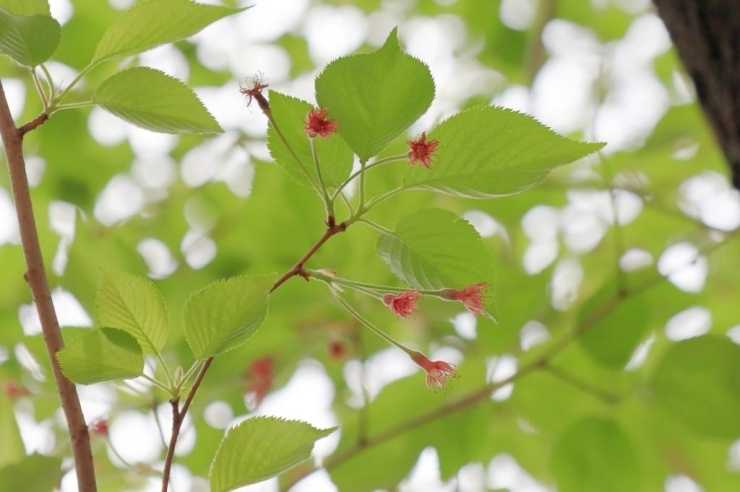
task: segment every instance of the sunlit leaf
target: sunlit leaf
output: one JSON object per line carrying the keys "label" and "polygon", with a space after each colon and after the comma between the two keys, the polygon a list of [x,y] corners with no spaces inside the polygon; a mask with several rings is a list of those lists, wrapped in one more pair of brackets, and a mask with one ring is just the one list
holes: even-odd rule
{"label": "sunlit leaf", "polygon": [[[270,104],[273,116],[285,138],[296,155],[294,156],[288,149],[272,124],[268,130],[268,146],[273,159],[292,177],[302,184],[318,183],[315,167],[308,137],[304,129],[307,114],[314,107],[305,101],[270,91]],[[332,135],[328,138],[316,137],[314,141],[324,183],[331,188],[335,188],[347,178],[352,168],[353,152],[338,135]]]}
{"label": "sunlit leaf", "polygon": [[12,491],[41,491],[52,490],[57,487],[61,479],[63,473],[61,465],[63,460],[58,457],[53,457],[36,454],[32,454],[15,463],[0,468],[0,482],[3,486],[3,490]]}
{"label": "sunlit leaf", "polygon": [[138,377],[142,374],[144,365],[143,353],[141,347],[134,336],[122,330],[111,328],[92,329],[86,334],[75,338],[57,353],[57,357],[66,377],[78,384],[90,384],[100,382]]}
{"label": "sunlit leaf", "polygon": [[651,385],[660,404],[696,432],[707,436],[735,438],[740,436],[740,353],[740,347],[728,339],[712,336],[703,336],[677,342],[669,347],[659,363],[652,380]]}
{"label": "sunlit leaf", "polygon": [[558,490],[564,492],[598,491],[603,492],[622,492],[628,490],[641,490],[642,477],[639,459],[632,443],[620,426],[614,421],[597,418],[587,418],[574,423],[557,441],[553,454],[552,469],[557,480]]}
{"label": "sunlit leaf", "polygon": [[191,89],[180,81],[157,70],[145,67],[134,67],[115,74],[102,82],[93,95],[94,102],[113,114],[135,125],[155,132],[172,133],[215,133],[223,131],[216,121]]}
{"label": "sunlit leaf", "polygon": [[166,342],[169,332],[169,321],[167,312],[157,288],[148,279],[127,273],[103,269],[103,276],[98,290],[96,299],[98,320],[100,326],[117,328],[126,331],[135,337],[146,354],[159,352]]}
{"label": "sunlit leaf", "polygon": [[0,0],[0,9],[3,9],[13,14],[20,16],[30,16],[38,14],[46,15],[50,15],[50,8],[48,0]]}
{"label": "sunlit leaf", "polygon": [[210,24],[226,16],[241,12],[249,7],[235,9],[216,5],[207,5],[186,0],[147,0],[136,4],[110,25],[98,44],[92,62],[96,63],[114,56],[134,55],[163,44],[170,43],[192,36]]}
{"label": "sunlit leaf", "polygon": [[404,52],[399,45],[397,31],[393,30],[381,49],[373,53],[353,55],[340,58],[329,64],[316,80],[316,97],[320,106],[329,110],[328,115],[339,123],[339,133],[361,160],[366,160],[377,154],[429,108],[434,97],[434,84],[428,66]]}
{"label": "sunlit leaf", "polygon": [[5,53],[18,63],[27,67],[34,67],[48,60],[56,50],[61,38],[61,27],[57,21],[48,15],[37,14],[28,16],[15,15],[5,10],[0,7],[0,53]]}
{"label": "sunlit leaf", "polygon": [[210,486],[213,492],[223,492],[271,478],[310,458],[314,442],[332,433],[337,428],[317,429],[307,423],[271,417],[256,417],[245,420],[230,429],[222,441],[214,458],[209,475]]}
{"label": "sunlit leaf", "polygon": [[[379,254],[394,274],[406,283],[417,289],[432,290],[447,288],[461,289],[470,285],[492,281],[494,276],[492,256],[473,227],[464,219],[448,211],[440,209],[422,209],[401,218],[394,231],[381,232],[377,244]],[[484,297],[484,303],[491,313],[490,297]]]}
{"label": "sunlit leaf", "polygon": [[497,107],[482,107],[465,111],[449,118],[433,129],[427,136],[427,141],[437,140],[439,145],[432,155],[431,169],[417,165],[409,169],[403,187],[411,189],[420,188],[463,197],[476,198],[489,198],[517,193],[540,184],[555,167],[572,162],[599,150],[605,144],[599,143],[580,143],[560,136],[531,117],[511,110]]}
{"label": "sunlit leaf", "polygon": [[197,358],[212,357],[239,346],[251,336],[263,322],[267,314],[269,293],[276,276],[274,275],[236,277],[212,283],[193,295],[186,303],[183,314],[183,327],[186,339]]}
{"label": "sunlit leaf", "polygon": [[606,287],[595,294],[581,309],[578,316],[579,325],[584,325],[590,328],[577,339],[584,350],[597,362],[607,367],[618,369],[624,367],[642,338],[649,324],[649,306],[644,297],[638,295],[627,298],[622,298],[618,295],[615,283],[609,283]]}

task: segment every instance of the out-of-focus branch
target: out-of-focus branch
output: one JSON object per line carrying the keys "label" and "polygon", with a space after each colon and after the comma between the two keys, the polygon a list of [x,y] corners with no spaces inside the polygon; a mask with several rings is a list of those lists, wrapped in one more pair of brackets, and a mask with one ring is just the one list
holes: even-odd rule
{"label": "out-of-focus branch", "polygon": [[654,0],[660,16],[665,24],[681,59],[693,81],[699,101],[730,167],[734,187],[740,190],[740,41],[740,3],[736,0]]}
{"label": "out-of-focus branch", "polygon": [[24,254],[27,267],[25,278],[30,287],[39,317],[56,384],[67,423],[72,446],[78,483],[78,491],[83,492],[95,492],[97,488],[88,428],[85,422],[75,385],[63,375],[55,354],[64,347],[64,343],[53,304],[38,237],[22,149],[23,135],[45,121],[36,119],[32,124],[17,129],[9,109],[2,83],[0,80],[0,132],[4,146]]}

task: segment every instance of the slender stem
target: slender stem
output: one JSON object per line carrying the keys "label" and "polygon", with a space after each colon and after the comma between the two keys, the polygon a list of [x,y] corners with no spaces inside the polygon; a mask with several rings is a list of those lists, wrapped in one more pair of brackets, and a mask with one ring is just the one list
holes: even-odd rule
{"label": "slender stem", "polygon": [[362,324],[378,336],[392,345],[402,350],[410,356],[413,356],[414,352],[392,338],[368,321],[345,300],[341,296],[341,295],[329,286],[332,294],[345,309]]}
{"label": "slender stem", "polygon": [[333,227],[328,227],[323,234],[311,248],[297,261],[295,265],[279,278],[277,280],[271,288],[270,292],[274,291],[290,278],[300,273],[304,265],[318,250],[328,239],[337,234],[345,231],[348,226],[346,222],[344,222]]}
{"label": "slender stem", "polygon": [[327,222],[331,227],[334,223],[334,210],[333,203],[334,197],[329,197],[326,186],[324,182],[318,158],[315,142],[315,137],[309,137],[310,146],[316,174],[317,175],[320,191],[325,208],[327,218]]}
{"label": "slender stem", "polygon": [[25,278],[30,287],[43,332],[44,340],[69,431],[75,463],[79,492],[93,492],[97,490],[94,466],[90,443],[89,434],[75,385],[65,377],[60,367],[56,355],[65,346],[53,304],[36,227],[22,147],[23,133],[15,128],[3,87],[0,80],[0,132],[3,141],[20,232],[23,251],[27,267]]}
{"label": "slender stem", "polygon": [[381,233],[390,235],[394,235],[394,233],[390,230],[372,221],[365,219],[358,219],[358,222],[364,223],[377,231]]}
{"label": "slender stem", "polygon": [[[99,62],[93,63],[83,68],[80,72],[65,89],[60,92],[50,103],[49,112],[52,113],[55,111],[58,105],[85,75],[98,65]],[[50,83],[52,83],[50,76],[49,78]]]}
{"label": "slender stem", "polygon": [[360,160],[360,169],[358,172],[360,173],[359,196],[358,213],[364,213],[365,209],[365,191],[366,173],[365,175],[366,167],[366,161]]}
{"label": "slender stem", "polygon": [[277,124],[272,114],[271,110],[267,111],[262,110],[265,114],[283,143],[303,173],[307,180],[317,193],[321,196],[321,191],[311,177],[303,163],[284,135]]}
{"label": "slender stem", "polygon": [[58,111],[70,109],[76,109],[95,106],[95,103],[92,101],[82,101],[78,102],[61,104],[56,105],[54,109],[55,112]]}
{"label": "slender stem", "polygon": [[185,416],[202,381],[210,366],[213,361],[213,357],[206,359],[197,376],[190,391],[189,391],[185,401],[181,409],[179,409],[179,398],[170,400],[173,418],[172,431],[163,470],[162,488],[162,492],[168,492],[170,473],[176,445]]}
{"label": "slender stem", "polygon": [[358,176],[362,174],[371,169],[387,163],[395,162],[408,159],[406,155],[401,155],[397,156],[394,156],[378,160],[364,167],[352,174],[341,184],[339,186],[331,198],[334,199],[340,194],[341,190],[345,187]]}
{"label": "slender stem", "polygon": [[168,393],[170,392],[170,388],[151,377],[146,374],[142,374],[141,377],[156,387]]}
{"label": "slender stem", "polygon": [[49,99],[46,94],[37,73],[33,70],[31,70],[31,77],[39,97],[41,99],[44,109],[48,106]]}
{"label": "slender stem", "polygon": [[371,200],[365,207],[365,211],[369,210],[372,207],[392,197],[406,190],[402,187],[397,187]]}

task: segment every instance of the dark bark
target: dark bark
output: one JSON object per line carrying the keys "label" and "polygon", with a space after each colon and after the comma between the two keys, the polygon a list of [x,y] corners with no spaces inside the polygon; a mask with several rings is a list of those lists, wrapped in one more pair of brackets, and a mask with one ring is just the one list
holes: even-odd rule
{"label": "dark bark", "polygon": [[653,0],[669,32],[678,53],[694,83],[698,99],[728,162],[734,187],[740,190],[740,0]]}

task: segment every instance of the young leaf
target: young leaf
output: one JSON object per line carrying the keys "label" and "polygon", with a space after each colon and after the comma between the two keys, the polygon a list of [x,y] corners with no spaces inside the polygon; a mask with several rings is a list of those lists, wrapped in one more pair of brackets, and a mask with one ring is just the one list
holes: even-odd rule
{"label": "young leaf", "polygon": [[[617,369],[623,368],[639,343],[649,324],[649,307],[643,296],[636,295],[626,299],[619,300],[618,304],[605,315],[599,318],[594,325],[578,338],[582,348],[597,362],[608,368]],[[589,318],[610,302],[617,302],[617,291],[616,286],[613,282],[608,284],[585,303],[578,315],[579,324],[588,323]]]}
{"label": "young leaf", "polygon": [[[448,211],[439,209],[421,209],[402,218],[393,232],[381,233],[377,242],[377,250],[392,272],[403,281],[415,288],[429,290],[445,288],[462,288],[473,284],[493,281],[494,269],[490,250],[485,246],[475,229],[465,220]],[[484,300],[489,312],[492,312],[491,306]]]}
{"label": "young leaf", "polygon": [[727,338],[712,336],[702,336],[673,343],[667,350],[658,365],[651,384],[659,403],[667,410],[696,432],[705,436],[735,438],[740,436],[740,351],[740,347]]}
{"label": "young leaf", "polygon": [[[273,159],[292,177],[302,184],[318,183],[308,136],[305,131],[306,117],[313,106],[305,101],[284,95],[274,91],[270,91],[270,105],[273,116],[285,138],[296,153],[300,163],[296,159],[289,151],[273,126],[269,125],[268,134],[268,146]],[[328,187],[336,188],[348,177],[352,168],[353,158],[352,151],[340,136],[334,135],[327,138],[315,137],[315,144],[324,182]],[[301,170],[302,166],[305,172]]]}
{"label": "young leaf", "polygon": [[51,57],[58,47],[61,36],[61,27],[57,21],[50,16],[39,14],[28,16],[18,16],[0,8],[0,52],[6,54],[21,65],[31,68],[43,63]]}
{"label": "young leaf", "polygon": [[164,345],[167,339],[169,331],[169,325],[168,314],[158,291],[152,282],[147,279],[131,274],[102,269],[103,275],[96,299],[99,326],[119,328],[133,335],[146,354],[157,353]]}
{"label": "young leaf", "polygon": [[418,165],[410,168],[403,184],[406,189],[425,189],[468,198],[487,198],[517,193],[541,183],[553,168],[574,161],[599,150],[604,143],[581,143],[562,137],[527,115],[499,107],[482,107],[462,112],[444,121],[430,132],[426,141],[437,140],[439,144],[432,157],[431,170]]}
{"label": "young leaf", "polygon": [[212,463],[209,475],[209,481],[212,492],[224,492],[273,477],[310,458],[313,446],[316,441],[332,433],[337,428],[317,429],[306,423],[272,417],[255,417],[244,421],[231,428],[221,442]]}
{"label": "young leaf", "polygon": [[215,133],[223,131],[192,90],[182,82],[157,70],[145,67],[134,67],[115,74],[102,82],[93,95],[94,102],[113,114],[135,125],[152,131],[166,133]]}
{"label": "young leaf", "polygon": [[50,8],[48,0],[0,0],[0,9],[3,9],[10,13],[21,16],[30,16],[38,14],[45,15],[50,15]]}
{"label": "young leaf", "polygon": [[138,377],[143,373],[144,360],[141,346],[133,336],[122,330],[111,328],[92,329],[85,335],[75,338],[56,354],[65,376],[74,382],[80,384],[90,384],[105,381]]}
{"label": "young leaf", "polygon": [[639,459],[633,445],[621,427],[615,422],[599,418],[586,418],[575,423],[563,434],[557,442],[553,453],[552,470],[557,482],[559,492],[581,492],[586,491],[617,492],[642,490],[642,477]]}
{"label": "young leaf", "polygon": [[360,54],[340,58],[330,63],[316,79],[315,86],[317,100],[320,106],[329,110],[329,116],[339,123],[339,133],[362,161],[376,155],[429,108],[434,97],[434,83],[428,68],[425,64],[402,51],[394,28],[381,49],[369,54]]}
{"label": "young leaf", "polygon": [[40,491],[53,490],[58,486],[63,474],[61,466],[62,462],[62,458],[46,456],[38,454],[32,454],[15,463],[0,468],[0,483],[5,491]]}
{"label": "young leaf", "polygon": [[200,359],[215,356],[236,347],[248,339],[264,321],[267,313],[267,304],[271,287],[275,279],[275,274],[257,276],[242,276],[212,283],[196,293],[186,302],[183,313],[183,327],[185,336],[195,356]]}
{"label": "young leaf", "polygon": [[97,46],[92,60],[93,64],[115,56],[134,55],[163,44],[170,43],[192,36],[210,24],[226,16],[241,12],[247,8],[234,8],[196,3],[186,0],[148,0],[137,4],[123,14],[109,26]]}

